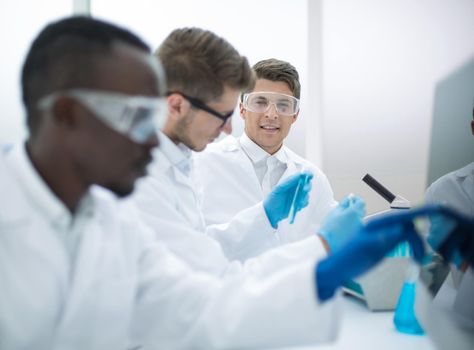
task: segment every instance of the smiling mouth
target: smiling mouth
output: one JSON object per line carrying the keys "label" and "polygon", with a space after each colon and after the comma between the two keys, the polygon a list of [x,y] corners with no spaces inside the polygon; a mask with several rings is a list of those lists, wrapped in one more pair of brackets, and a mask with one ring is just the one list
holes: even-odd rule
{"label": "smiling mouth", "polygon": [[278,126],[268,125],[262,125],[264,126],[260,126],[260,128],[265,130],[268,131],[276,131],[280,129]]}

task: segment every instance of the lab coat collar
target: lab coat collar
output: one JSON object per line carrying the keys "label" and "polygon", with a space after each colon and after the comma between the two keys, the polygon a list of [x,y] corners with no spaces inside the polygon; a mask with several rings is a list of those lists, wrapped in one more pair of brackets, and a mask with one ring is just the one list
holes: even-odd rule
{"label": "lab coat collar", "polygon": [[[237,138],[231,135],[229,135],[219,142],[219,148],[224,152],[236,152],[243,149],[240,143],[240,138]],[[292,162],[299,167],[307,163],[307,161],[292,151],[287,147],[284,144],[280,151],[283,150],[288,161],[288,164]]]}
{"label": "lab coat collar", "polygon": [[465,193],[470,199],[473,203],[474,201],[474,193],[473,188],[474,190],[474,161],[466,166],[460,169],[455,172],[455,175],[460,179],[461,185]]}
{"label": "lab coat collar", "polygon": [[171,166],[178,168],[184,175],[189,176],[191,169],[191,160],[192,152],[188,147],[181,143],[177,145],[166,135],[162,132],[159,132],[160,145],[159,149],[162,153],[169,161]]}
{"label": "lab coat collar", "polygon": [[284,145],[273,155],[271,155],[264,150],[258,145],[248,137],[248,135],[244,132],[241,136],[239,140],[241,146],[244,151],[249,157],[254,164],[264,161],[268,158],[272,156],[276,158],[280,162],[287,165],[288,159]]}
{"label": "lab coat collar", "polygon": [[471,175],[474,175],[474,161],[466,166],[454,172],[457,177],[463,178],[467,177]]}
{"label": "lab coat collar", "polygon": [[[61,200],[60,201],[43,180],[37,172],[27,154],[25,144],[18,144],[8,153],[6,159],[14,174],[22,185],[31,202],[38,210],[44,216],[55,226],[61,229],[65,229],[72,224],[74,217]],[[76,215],[93,214],[93,206],[94,202],[90,193],[87,193],[80,202],[77,210]]]}

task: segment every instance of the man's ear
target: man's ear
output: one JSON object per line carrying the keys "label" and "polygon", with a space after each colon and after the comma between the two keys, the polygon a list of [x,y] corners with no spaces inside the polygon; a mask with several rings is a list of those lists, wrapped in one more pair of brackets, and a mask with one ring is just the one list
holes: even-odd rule
{"label": "man's ear", "polygon": [[168,118],[178,120],[187,115],[189,110],[191,107],[190,103],[180,94],[174,93],[166,97],[168,106]]}
{"label": "man's ear", "polygon": [[242,102],[240,102],[239,105],[239,109],[241,118],[245,120],[245,114],[244,116],[245,109]]}
{"label": "man's ear", "polygon": [[292,118],[292,123],[293,123],[297,120],[299,115],[299,110]]}
{"label": "man's ear", "polygon": [[57,126],[70,128],[75,126],[77,123],[77,119],[80,113],[83,112],[83,107],[78,104],[75,100],[69,97],[65,96],[63,97],[59,97],[54,103],[51,110],[52,118],[53,121]]}

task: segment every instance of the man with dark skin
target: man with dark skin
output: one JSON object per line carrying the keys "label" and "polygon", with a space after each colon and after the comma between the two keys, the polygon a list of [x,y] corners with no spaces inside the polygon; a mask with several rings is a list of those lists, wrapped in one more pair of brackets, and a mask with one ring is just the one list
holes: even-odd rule
{"label": "man with dark skin", "polygon": [[[30,136],[26,143],[0,152],[0,321],[0,349],[180,349],[251,348],[306,344],[329,340],[320,328],[336,320],[329,303],[318,309],[316,304],[329,299],[340,285],[339,280],[324,284],[339,266],[344,256],[353,256],[356,273],[364,272],[405,236],[393,229],[390,243],[380,246],[377,233],[366,235],[341,256],[336,253],[316,266],[314,261],[305,261],[284,273],[267,275],[264,267],[254,266],[255,276],[232,276],[222,279],[194,271],[153,239],[153,233],[143,225],[128,202],[116,200],[133,192],[135,181],[145,174],[151,149],[158,144],[154,119],[166,116],[164,102],[159,96],[166,91],[160,83],[159,64],[150,56],[148,47],[132,33],[110,24],[89,18],[75,17],[54,22],[43,29],[30,48],[22,73],[23,100],[26,107]],[[307,332],[289,325],[303,325],[312,331]],[[316,314],[326,322],[315,322]],[[363,261],[368,254],[371,261]]]}
{"label": "man with dark skin", "polygon": [[[314,294],[314,261],[307,261],[292,269],[291,273],[266,275],[265,266],[255,267],[253,275],[221,279],[191,269],[153,239],[153,234],[141,223],[128,201],[117,201],[117,197],[124,197],[133,191],[136,180],[145,174],[151,149],[158,145],[153,116],[166,116],[164,101],[158,97],[166,91],[160,81],[159,65],[145,44],[131,33],[107,23],[88,18],[69,18],[48,25],[34,41],[26,59],[22,76],[23,96],[30,135],[27,142],[0,153],[0,349],[119,349],[145,347],[166,349],[271,347],[290,342],[304,343],[327,340],[327,335],[308,333],[301,337],[290,327],[286,327],[288,317],[296,324],[304,324],[303,320],[312,319],[317,301]],[[261,322],[272,326],[254,333]],[[235,320],[235,327],[229,327],[223,320]],[[324,309],[329,314],[332,309],[330,305]],[[285,289],[287,293],[274,293]]]}
{"label": "man with dark skin", "polygon": [[[153,134],[142,144],[137,144],[126,137],[112,130],[99,120],[86,108],[73,98],[65,96],[58,98],[51,114],[42,117],[41,125],[31,131],[31,135],[26,145],[27,152],[38,172],[51,189],[65,204],[71,212],[75,211],[79,202],[91,185],[96,184],[109,189],[119,196],[125,196],[131,193],[138,178],[145,175],[145,168],[151,159],[150,152],[152,148],[158,145],[158,138]],[[154,74],[154,68],[149,60],[122,44],[115,44],[112,50],[114,60],[99,58],[95,64],[96,78],[87,87],[96,90],[113,91],[128,95],[158,96],[158,83]],[[131,68],[126,70],[119,68],[125,66]]]}

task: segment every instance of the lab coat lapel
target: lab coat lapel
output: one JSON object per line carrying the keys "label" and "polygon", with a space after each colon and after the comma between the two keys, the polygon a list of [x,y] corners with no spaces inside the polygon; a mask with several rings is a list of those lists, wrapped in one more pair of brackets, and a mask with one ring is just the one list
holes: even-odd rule
{"label": "lab coat lapel", "polygon": [[171,172],[174,182],[175,182],[186,187],[188,187],[192,188],[192,186],[191,179],[180,171],[177,167],[173,166],[171,168]]}
{"label": "lab coat lapel", "polygon": [[296,164],[291,160],[290,159],[287,163],[287,168],[278,182],[279,183],[280,183],[285,179],[292,175],[297,173],[299,170]]}
{"label": "lab coat lapel", "polygon": [[89,221],[83,228],[79,246],[74,264],[71,265],[72,279],[70,282],[71,287],[69,291],[67,307],[63,316],[62,323],[67,325],[73,316],[78,313],[77,306],[85,307],[87,305],[84,301],[93,288],[94,276],[101,275],[97,270],[101,268],[99,261],[101,257],[100,253],[103,246],[103,238],[97,223]]}
{"label": "lab coat lapel", "polygon": [[[80,344],[79,348],[90,349],[110,349],[125,348],[127,340],[126,336],[132,311],[132,302],[135,291],[134,283],[136,271],[133,264],[126,264],[133,255],[134,246],[128,247],[131,252],[129,257],[124,251],[120,237],[122,228],[120,220],[109,220],[115,216],[109,213],[105,218],[96,210],[95,217],[87,221],[81,229],[82,235],[72,272],[72,279],[65,309],[59,324],[54,348],[66,348],[71,344]],[[91,347],[91,343],[97,346]]]}
{"label": "lab coat lapel", "polygon": [[260,184],[257,177],[251,161],[242,148],[239,143],[238,139],[233,138],[229,138],[229,142],[225,146],[224,150],[228,155],[231,160],[231,164],[238,164],[243,172],[245,177],[248,181],[247,185],[252,187],[250,190],[254,193],[259,193],[263,199],[263,192]]}
{"label": "lab coat lapel", "polygon": [[295,161],[294,157],[292,157],[291,151],[290,151],[284,146],[283,145],[287,158],[287,168],[283,174],[278,182],[279,183],[280,183],[287,178],[299,172],[302,168],[302,164],[299,162]]}
{"label": "lab coat lapel", "polygon": [[466,194],[469,199],[474,203],[474,176],[470,175],[472,176],[467,176],[465,177],[463,182],[462,183],[462,188],[463,190]]}

